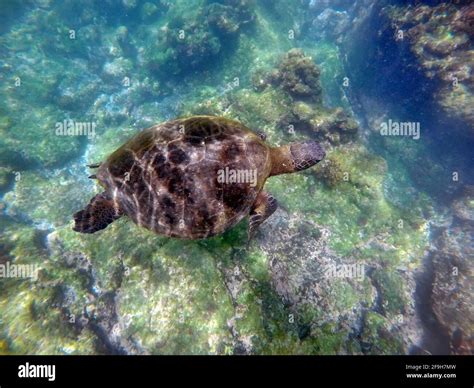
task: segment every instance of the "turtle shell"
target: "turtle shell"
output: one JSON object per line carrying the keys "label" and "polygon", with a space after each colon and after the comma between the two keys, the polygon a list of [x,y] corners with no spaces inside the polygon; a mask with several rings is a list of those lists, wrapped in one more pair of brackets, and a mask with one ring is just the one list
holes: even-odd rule
{"label": "turtle shell", "polygon": [[196,116],[167,122],[148,128],[138,134],[113,153],[99,168],[97,177],[124,213],[136,223],[157,233],[169,236],[194,239],[210,237],[231,228],[247,215],[271,170],[270,149],[259,136],[238,122],[224,118],[208,116]]}

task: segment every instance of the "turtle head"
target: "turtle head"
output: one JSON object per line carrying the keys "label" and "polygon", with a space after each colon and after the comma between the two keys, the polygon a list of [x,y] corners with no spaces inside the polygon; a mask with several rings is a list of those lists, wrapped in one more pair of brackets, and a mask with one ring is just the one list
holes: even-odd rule
{"label": "turtle head", "polygon": [[272,167],[271,176],[276,175],[300,171],[308,168],[320,162],[325,156],[325,152],[321,145],[314,141],[307,141],[305,142],[295,143],[271,149]]}

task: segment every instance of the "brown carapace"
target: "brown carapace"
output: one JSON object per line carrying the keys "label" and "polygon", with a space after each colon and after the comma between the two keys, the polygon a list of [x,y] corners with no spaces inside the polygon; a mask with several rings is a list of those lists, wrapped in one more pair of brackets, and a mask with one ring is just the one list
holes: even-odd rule
{"label": "brown carapace", "polygon": [[249,219],[248,234],[250,239],[259,225],[277,209],[277,201],[263,189],[266,179],[271,176],[303,170],[321,161],[325,155],[323,148],[316,142],[310,141],[277,147],[271,147],[265,143],[264,136],[254,132],[238,122],[221,117],[203,116],[195,116],[163,123],[143,130],[109,156],[105,162],[90,167],[98,167],[97,173],[93,175],[106,190],[96,195],[84,209],[74,214],[75,225],[73,230],[84,233],[93,233],[107,227],[111,223],[125,214],[136,223],[159,234],[177,238],[200,239],[217,235],[231,228],[248,215]]}

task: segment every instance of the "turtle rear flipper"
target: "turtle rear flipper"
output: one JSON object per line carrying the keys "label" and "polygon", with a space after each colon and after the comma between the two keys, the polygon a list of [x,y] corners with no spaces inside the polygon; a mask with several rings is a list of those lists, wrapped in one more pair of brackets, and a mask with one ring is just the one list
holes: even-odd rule
{"label": "turtle rear flipper", "polygon": [[122,213],[114,201],[108,197],[105,193],[100,193],[91,199],[90,203],[86,207],[86,208],[74,214],[74,219],[75,223],[73,230],[82,233],[94,233],[107,227],[111,223],[121,217]]}

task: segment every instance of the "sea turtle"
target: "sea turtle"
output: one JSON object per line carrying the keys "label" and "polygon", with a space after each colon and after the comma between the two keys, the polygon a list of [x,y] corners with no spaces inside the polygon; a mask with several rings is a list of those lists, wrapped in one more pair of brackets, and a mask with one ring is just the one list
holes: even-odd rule
{"label": "sea turtle", "polygon": [[84,209],[74,214],[75,225],[73,230],[84,233],[93,233],[105,228],[124,214],[137,224],[162,235],[179,238],[196,239],[207,238],[221,233],[231,228],[249,214],[248,235],[250,239],[258,226],[276,210],[277,202],[272,195],[262,190],[266,179],[271,176],[303,170],[321,161],[325,155],[323,148],[314,141],[295,143],[278,147],[272,147],[265,143],[265,135],[254,132],[240,123],[223,117],[195,116],[158,124],[140,132],[110,155],[103,163],[89,166],[99,169],[94,176],[106,190],[96,195]]}

